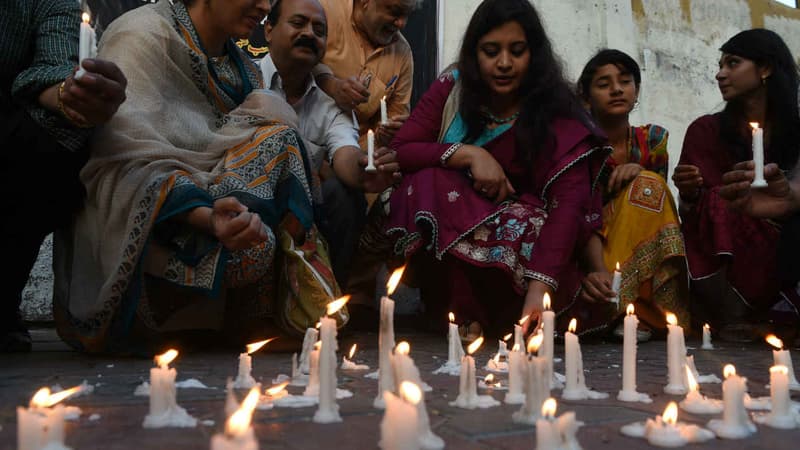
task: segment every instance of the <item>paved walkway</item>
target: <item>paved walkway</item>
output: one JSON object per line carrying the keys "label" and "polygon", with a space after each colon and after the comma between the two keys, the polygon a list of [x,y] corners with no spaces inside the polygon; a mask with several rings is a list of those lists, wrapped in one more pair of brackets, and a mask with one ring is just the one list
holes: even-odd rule
{"label": "paved walkway", "polygon": [[[133,390],[145,379],[152,364],[150,360],[92,357],[72,352],[60,344],[51,329],[35,332],[35,352],[23,355],[0,355],[0,450],[16,449],[16,405],[25,405],[39,387],[57,384],[67,387],[86,381],[97,386],[93,394],[66,401],[68,405],[79,406],[84,412],[78,421],[68,423],[66,443],[76,450],[103,449],[208,449],[210,437],[223,428],[224,386],[226,377],[235,376],[237,353],[210,352],[199,354],[182,354],[173,365],[178,371],[178,380],[194,378],[215,389],[178,389],[178,402],[201,421],[214,421],[214,425],[200,425],[193,429],[143,430],[141,424],[148,409],[147,397],[133,397]],[[650,448],[646,442],[621,436],[618,430],[622,425],[660,414],[668,401],[680,399],[662,393],[666,375],[664,341],[641,344],[639,351],[639,390],[650,394],[655,403],[649,405],[621,403],[613,399],[620,386],[621,344],[584,344],[583,352],[588,384],[596,390],[612,393],[610,400],[570,402],[559,400],[559,414],[572,409],[585,424],[577,434],[584,449],[627,449]],[[463,411],[447,404],[457,395],[458,377],[430,374],[446,358],[447,348],[445,338],[398,331],[397,340],[408,340],[424,379],[435,389],[426,396],[433,430],[445,440],[449,449],[535,449],[535,429],[511,423],[511,415],[519,406],[504,405],[486,410]],[[256,411],[253,424],[262,449],[376,449],[382,413],[372,408],[378,382],[363,377],[363,372],[339,373],[340,387],[354,391],[355,397],[338,401],[344,423],[320,426],[309,421],[316,408]],[[715,351],[693,350],[699,343],[690,341],[688,345],[701,374],[721,374],[723,365],[730,362],[735,364],[739,373],[747,377],[752,396],[767,396],[768,368],[772,363],[772,352],[764,345],[729,345],[718,343]],[[780,431],[760,426],[756,436],[740,441],[717,440],[701,445],[709,449],[796,449],[800,447],[800,431]],[[275,375],[290,372],[290,355],[258,353],[254,355],[254,375],[268,384]],[[376,368],[378,339],[374,333],[341,339],[340,354],[357,341],[360,349],[355,359]],[[477,354],[478,366],[483,366],[497,346],[487,344]],[[721,397],[720,384],[706,384],[701,388],[707,396]],[[704,425],[709,417],[689,415],[681,410],[679,419]],[[563,355],[563,346],[556,344],[556,356]],[[502,400],[503,392],[495,392],[493,397]],[[556,363],[556,371],[563,372],[563,364]],[[95,413],[100,419],[89,420]]]}

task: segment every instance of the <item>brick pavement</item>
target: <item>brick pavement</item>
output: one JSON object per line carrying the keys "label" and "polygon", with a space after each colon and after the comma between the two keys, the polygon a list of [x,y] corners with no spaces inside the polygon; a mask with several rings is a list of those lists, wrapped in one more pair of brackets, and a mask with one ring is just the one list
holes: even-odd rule
{"label": "brick pavement", "polygon": [[[134,388],[146,377],[152,362],[144,359],[94,357],[67,351],[50,330],[35,333],[35,352],[24,355],[0,355],[0,450],[16,449],[16,406],[26,404],[38,387],[59,384],[66,387],[78,384],[85,379],[91,384],[100,383],[93,394],[66,401],[84,410],[80,420],[68,423],[66,443],[76,450],[103,449],[141,449],[160,448],[173,450],[209,448],[209,438],[223,427],[224,381],[236,373],[237,352],[213,351],[181,355],[173,365],[178,371],[178,380],[195,378],[216,389],[178,389],[178,403],[200,420],[213,420],[215,425],[200,425],[193,429],[143,430],[141,424],[148,408],[147,397],[133,397]],[[650,394],[654,401],[651,405],[623,403],[613,400],[620,386],[621,345],[615,343],[583,344],[583,352],[588,384],[596,390],[612,393],[610,400],[569,402],[559,400],[559,413],[573,409],[585,426],[577,433],[584,449],[652,448],[645,442],[621,436],[618,430],[621,425],[660,414],[668,401],[680,399],[662,393],[666,375],[664,341],[654,341],[639,346],[638,390]],[[430,374],[446,358],[447,346],[444,337],[398,331],[397,340],[408,340],[413,348],[411,354],[434,391],[426,395],[433,430],[444,439],[449,449],[533,449],[535,445],[535,428],[512,424],[511,415],[519,407],[506,405],[486,410],[461,410],[447,405],[457,394],[458,377]],[[309,421],[316,408],[259,410],[254,417],[255,431],[262,449],[377,449],[381,413],[371,407],[377,390],[377,381],[363,378],[362,372],[339,373],[340,387],[354,391],[355,397],[338,401],[344,423],[320,426]],[[767,395],[768,368],[772,360],[771,352],[762,344],[732,345],[716,342],[717,351],[691,350],[700,373],[720,373],[724,364],[733,362],[741,375],[748,376],[751,395]],[[701,446],[710,449],[797,449],[800,431],[780,431],[760,426],[756,436],[740,441],[715,440]],[[254,376],[268,384],[274,375],[290,372],[290,355],[257,353],[253,356]],[[372,333],[342,338],[339,348],[346,352],[354,341],[360,345],[356,359],[375,368],[377,359],[377,336]],[[486,344],[477,354],[478,367],[482,367],[497,345]],[[720,384],[702,384],[703,393],[711,397],[721,397]],[[680,420],[704,425],[709,416],[694,416],[681,411]],[[563,354],[563,346],[556,344],[556,356]],[[91,414],[100,414],[99,420],[88,420]],[[689,341],[688,347],[699,347],[699,342]],[[494,397],[502,401],[503,392],[495,392]],[[563,364],[556,363],[556,371],[563,371]]]}

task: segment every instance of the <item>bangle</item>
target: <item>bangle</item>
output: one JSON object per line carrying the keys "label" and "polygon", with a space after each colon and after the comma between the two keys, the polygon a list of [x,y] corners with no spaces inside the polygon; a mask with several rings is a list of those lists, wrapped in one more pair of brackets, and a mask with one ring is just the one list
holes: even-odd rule
{"label": "bangle", "polygon": [[65,118],[71,123],[75,126],[79,128],[91,128],[92,124],[89,123],[68,113],[65,108],[62,99],[63,91],[65,86],[66,80],[64,80],[59,86],[58,90],[57,101],[57,105],[58,109],[63,116]]}
{"label": "bangle", "polygon": [[459,142],[452,145],[442,154],[440,158],[440,162],[443,167],[447,165],[448,160],[455,152],[461,148],[465,144]]}

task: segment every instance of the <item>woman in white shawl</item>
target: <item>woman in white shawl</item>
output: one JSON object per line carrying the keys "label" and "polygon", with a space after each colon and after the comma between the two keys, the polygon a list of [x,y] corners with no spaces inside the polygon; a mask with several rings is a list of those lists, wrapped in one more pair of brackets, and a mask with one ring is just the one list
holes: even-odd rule
{"label": "woman in white shawl", "polygon": [[92,156],[81,174],[88,195],[85,209],[77,216],[72,229],[59,236],[56,258],[55,314],[59,333],[66,342],[79,349],[92,352],[145,351],[170,332],[189,329],[246,330],[260,326],[273,314],[273,269],[278,225],[300,243],[313,228],[312,192],[303,143],[292,127],[297,119],[290,107],[264,91],[260,71],[231,40],[248,35],[269,10],[269,0],[161,0],[158,4],[141,7],[117,19],[103,35],[99,55],[118,64],[128,78],[127,99],[113,119],[98,132],[92,144]]}

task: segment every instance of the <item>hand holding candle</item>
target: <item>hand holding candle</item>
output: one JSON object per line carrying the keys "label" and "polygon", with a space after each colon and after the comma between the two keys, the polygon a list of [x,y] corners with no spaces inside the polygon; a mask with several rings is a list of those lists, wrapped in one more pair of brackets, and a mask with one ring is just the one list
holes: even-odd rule
{"label": "hand holding candle", "polygon": [[616,266],[613,274],[611,290],[617,295],[609,301],[617,304],[617,308],[619,309],[620,303],[620,297],[619,293],[621,285],[621,278],[620,265],[617,261]]}

